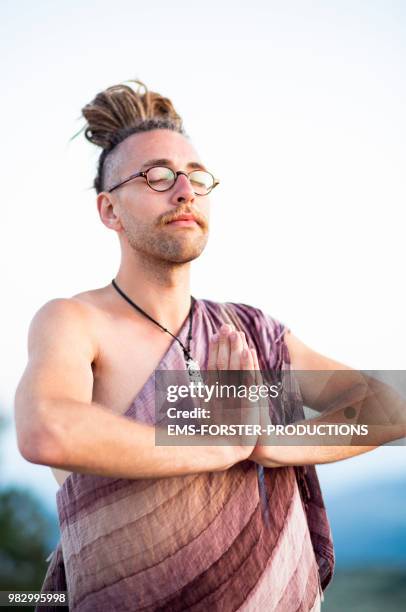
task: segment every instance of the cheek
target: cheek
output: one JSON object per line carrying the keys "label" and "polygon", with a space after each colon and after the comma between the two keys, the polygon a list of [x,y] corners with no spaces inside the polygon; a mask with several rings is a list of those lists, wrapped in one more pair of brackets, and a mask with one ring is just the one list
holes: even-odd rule
{"label": "cheek", "polygon": [[155,223],[158,217],[165,209],[154,197],[147,193],[148,194],[137,194],[137,198],[128,198],[123,204],[122,211],[122,219],[129,222],[132,224],[137,223],[141,223],[145,225],[151,225]]}
{"label": "cheek", "polygon": [[208,201],[206,202],[204,202],[200,207],[200,209],[201,215],[202,213],[208,222],[210,218],[210,208],[211,210],[210,202]]}
{"label": "cheek", "polygon": [[133,234],[142,221],[142,217],[137,216],[140,213],[134,211],[134,209],[127,206],[123,206],[120,211],[120,217],[121,223],[126,233],[130,233]]}
{"label": "cheek", "polygon": [[196,197],[195,202],[195,207],[203,214],[207,217],[209,216],[211,207],[211,201],[209,196],[204,196],[206,197]]}

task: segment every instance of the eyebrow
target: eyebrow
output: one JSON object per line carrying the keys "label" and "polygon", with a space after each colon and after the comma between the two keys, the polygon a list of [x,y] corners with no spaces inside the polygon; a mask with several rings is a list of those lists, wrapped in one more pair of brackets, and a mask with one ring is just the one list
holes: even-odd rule
{"label": "eyebrow", "polygon": [[[148,167],[160,165],[172,167],[174,165],[173,161],[165,158],[159,158],[157,159],[152,159],[145,162],[140,168],[143,169]],[[199,169],[207,171],[206,167],[202,164],[198,162],[189,162],[187,165],[188,168],[195,169]]]}

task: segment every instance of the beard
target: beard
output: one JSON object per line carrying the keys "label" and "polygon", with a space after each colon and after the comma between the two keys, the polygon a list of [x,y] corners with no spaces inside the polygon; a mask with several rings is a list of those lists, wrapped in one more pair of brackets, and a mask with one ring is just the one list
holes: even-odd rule
{"label": "beard", "polygon": [[163,215],[155,224],[148,223],[142,220],[136,219],[125,213],[121,217],[121,222],[124,230],[124,234],[132,250],[148,259],[165,264],[185,264],[199,257],[203,251],[208,241],[208,223],[202,216],[196,216],[200,227],[193,228],[177,229],[168,227],[167,215]]}

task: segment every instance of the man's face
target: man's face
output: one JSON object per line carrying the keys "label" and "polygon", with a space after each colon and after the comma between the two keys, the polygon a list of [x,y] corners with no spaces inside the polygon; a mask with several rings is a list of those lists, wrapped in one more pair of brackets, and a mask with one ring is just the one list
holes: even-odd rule
{"label": "man's face", "polygon": [[[149,258],[173,264],[185,263],[199,257],[208,240],[209,197],[195,195],[191,184],[185,175],[180,175],[171,189],[164,192],[158,192],[151,189],[143,177],[136,178],[109,194],[109,198],[119,222],[120,237],[135,251]],[[197,164],[203,165],[190,141],[179,133],[164,129],[157,129],[132,135],[119,145],[116,155],[113,181],[107,180],[107,188],[137,172],[146,170],[153,165],[167,166],[175,171],[183,171],[187,173],[197,168]],[[184,214],[194,214],[195,221],[174,221]]]}

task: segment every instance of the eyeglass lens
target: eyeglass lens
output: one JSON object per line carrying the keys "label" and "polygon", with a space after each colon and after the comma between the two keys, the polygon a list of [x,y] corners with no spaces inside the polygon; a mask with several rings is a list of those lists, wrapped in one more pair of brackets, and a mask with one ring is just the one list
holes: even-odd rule
{"label": "eyeglass lens", "polygon": [[[155,191],[164,191],[170,189],[174,184],[177,178],[175,173],[170,168],[162,167],[153,167],[146,171],[148,183]],[[214,182],[212,175],[206,171],[200,170],[196,170],[189,173],[189,181],[191,182],[194,192],[200,195],[206,194],[212,189]]]}

